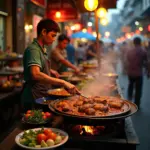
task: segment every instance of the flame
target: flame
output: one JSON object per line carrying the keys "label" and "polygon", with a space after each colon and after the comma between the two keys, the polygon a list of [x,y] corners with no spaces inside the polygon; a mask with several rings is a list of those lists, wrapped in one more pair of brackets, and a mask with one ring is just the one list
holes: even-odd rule
{"label": "flame", "polygon": [[80,134],[84,134],[83,133],[82,129],[85,129],[86,133],[91,133],[89,134],[94,135],[94,127],[92,126],[80,126],[81,131]]}

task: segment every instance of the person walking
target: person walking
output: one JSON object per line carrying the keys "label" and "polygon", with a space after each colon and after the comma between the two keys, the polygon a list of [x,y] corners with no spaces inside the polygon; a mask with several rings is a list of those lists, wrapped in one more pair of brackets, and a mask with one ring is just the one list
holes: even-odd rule
{"label": "person walking", "polygon": [[135,89],[135,95],[134,100],[135,98],[135,104],[140,108],[141,99],[142,93],[143,77],[143,67],[146,62],[147,64],[147,56],[146,51],[142,48],[141,43],[141,39],[138,37],[137,37],[133,39],[134,46],[133,48],[128,50],[126,55],[127,59],[127,72],[129,84],[128,85],[128,99],[131,100],[132,100],[133,96],[134,87]]}

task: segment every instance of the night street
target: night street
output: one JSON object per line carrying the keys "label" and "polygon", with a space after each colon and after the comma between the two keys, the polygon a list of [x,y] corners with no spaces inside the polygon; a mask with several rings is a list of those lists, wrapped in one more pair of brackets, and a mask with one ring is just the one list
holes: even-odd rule
{"label": "night street", "polygon": [[[150,108],[149,110],[150,102],[149,98],[150,94],[149,92],[150,84],[150,79],[146,79],[148,78],[145,76],[144,76],[143,93],[143,95],[141,101],[141,108],[132,118],[136,132],[138,136],[140,143],[140,144],[141,145],[137,146],[137,150],[148,150],[150,149],[150,145],[149,141],[150,137],[149,131],[150,119]],[[123,94],[126,99],[127,97],[127,90],[128,80],[127,76],[123,75],[120,72],[119,80],[120,86],[122,89]]]}

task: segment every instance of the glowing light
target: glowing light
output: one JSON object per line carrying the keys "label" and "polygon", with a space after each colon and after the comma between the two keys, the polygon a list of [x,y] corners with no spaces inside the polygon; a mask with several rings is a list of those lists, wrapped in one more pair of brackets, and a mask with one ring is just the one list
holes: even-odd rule
{"label": "glowing light", "polygon": [[84,7],[89,11],[94,11],[98,6],[98,0],[84,0]]}
{"label": "glowing light", "polygon": [[84,28],[83,30],[82,28],[82,32],[86,33],[87,31],[88,30]]}
{"label": "glowing light", "polygon": [[110,32],[106,31],[108,32],[105,32],[105,36],[108,37],[110,36]]}
{"label": "glowing light", "polygon": [[96,32],[94,32],[92,33],[94,37],[98,37],[97,36]]}
{"label": "glowing light", "polygon": [[107,10],[104,8],[102,7],[98,9],[96,13],[99,18],[103,18],[106,17],[107,13]]}
{"label": "glowing light", "polygon": [[75,26],[71,26],[71,30],[75,30]]}
{"label": "glowing light", "polygon": [[147,27],[149,32],[150,32],[150,25],[147,26],[149,27]]}
{"label": "glowing light", "polygon": [[106,18],[101,18],[100,21],[101,25],[106,26],[108,23],[108,19]]}
{"label": "glowing light", "polygon": [[60,18],[61,16],[61,12],[57,11],[55,14],[56,19],[57,18]]}
{"label": "glowing light", "polygon": [[140,34],[140,30],[137,29],[135,32],[136,34]]}
{"label": "glowing light", "polygon": [[87,42],[87,39],[83,38],[81,38],[82,43],[83,42]]}
{"label": "glowing light", "polygon": [[27,31],[29,30],[29,25],[25,25],[24,29]]}
{"label": "glowing light", "polygon": [[76,24],[74,25],[75,29],[76,30],[80,30],[81,29],[81,25],[80,24]]}
{"label": "glowing light", "polygon": [[29,29],[33,29],[33,25],[29,25]]}
{"label": "glowing light", "polygon": [[138,27],[139,23],[138,21],[137,21],[135,21],[135,25],[137,25]]}
{"label": "glowing light", "polygon": [[143,27],[139,27],[139,31],[143,31]]}
{"label": "glowing light", "polygon": [[93,25],[92,22],[88,22],[87,24],[89,27]]}
{"label": "glowing light", "polygon": [[130,33],[126,33],[126,35],[125,35],[127,39],[130,39],[132,37]]}

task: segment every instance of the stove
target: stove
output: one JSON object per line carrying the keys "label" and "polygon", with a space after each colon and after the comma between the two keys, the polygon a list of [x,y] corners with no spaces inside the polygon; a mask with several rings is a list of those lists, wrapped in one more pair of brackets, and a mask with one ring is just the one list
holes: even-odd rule
{"label": "stove", "polygon": [[112,149],[119,150],[136,150],[136,147],[139,143],[138,138],[135,132],[133,127],[131,118],[129,116],[128,118],[120,120],[115,120],[117,121],[107,124],[106,122],[102,124],[98,125],[90,125],[75,123],[70,123],[64,119],[63,123],[60,126],[59,124],[59,128],[65,131],[69,134],[69,139],[67,143],[61,148],[65,150],[67,149],[84,150],[108,150]]}

